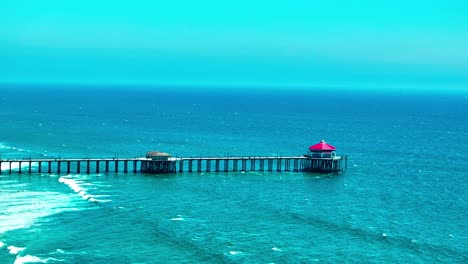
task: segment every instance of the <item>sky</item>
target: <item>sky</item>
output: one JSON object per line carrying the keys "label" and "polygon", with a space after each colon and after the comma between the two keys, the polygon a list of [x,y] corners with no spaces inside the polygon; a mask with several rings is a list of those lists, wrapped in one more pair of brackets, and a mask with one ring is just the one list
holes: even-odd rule
{"label": "sky", "polygon": [[328,1],[296,0],[280,1],[173,0],[169,1],[147,0],[120,1],[96,0],[67,1],[63,0],[5,0],[0,2],[0,83],[140,84],[147,85],[190,85],[290,87],[339,87],[381,89],[426,89],[468,91],[468,0],[416,0],[408,1],[364,0],[356,1],[332,0]]}

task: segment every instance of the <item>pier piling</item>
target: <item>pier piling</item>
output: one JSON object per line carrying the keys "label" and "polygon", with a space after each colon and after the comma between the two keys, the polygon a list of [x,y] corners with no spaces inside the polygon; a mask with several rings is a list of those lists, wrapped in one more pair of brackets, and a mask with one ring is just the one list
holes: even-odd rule
{"label": "pier piling", "polygon": [[189,160],[189,172],[192,172],[193,162],[193,160]]}

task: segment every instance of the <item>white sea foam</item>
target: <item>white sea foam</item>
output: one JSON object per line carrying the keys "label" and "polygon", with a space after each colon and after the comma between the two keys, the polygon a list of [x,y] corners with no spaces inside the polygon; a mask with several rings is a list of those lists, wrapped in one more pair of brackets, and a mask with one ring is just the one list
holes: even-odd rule
{"label": "white sea foam", "polygon": [[232,255],[236,255],[242,252],[238,251],[230,251],[229,253]]}
{"label": "white sea foam", "polygon": [[77,193],[82,196],[86,193],[84,189],[80,186],[79,186],[78,182],[72,179],[63,177],[61,177],[57,180],[62,183],[63,183],[69,187],[76,193]]}
{"label": "white sea foam", "polygon": [[88,188],[83,188],[83,186],[93,186],[93,184],[84,182],[80,180],[76,180],[72,178],[70,177],[72,176],[63,176],[58,179],[58,181],[65,184],[66,185],[81,197],[81,198],[90,202],[97,203],[105,202],[109,202],[112,200],[102,200],[96,199],[97,196],[92,195],[88,193],[87,192]]}
{"label": "white sea foam", "polygon": [[2,248],[6,245],[4,243],[0,241],[0,248]]}
{"label": "white sea foam", "polygon": [[17,255],[19,252],[24,250],[25,249],[27,248],[22,247],[8,246],[7,249],[8,249],[10,254],[12,254]]}
{"label": "white sea foam", "polygon": [[28,255],[24,256],[18,256],[15,260],[14,264],[34,263],[47,263],[48,259],[49,260],[53,258],[43,259],[39,258],[39,257]]}
{"label": "white sea foam", "polygon": [[177,216],[170,219],[173,221],[184,221],[184,217],[183,219],[182,215],[177,215]]}
{"label": "white sea foam", "polygon": [[60,212],[75,209],[70,207],[71,200],[69,195],[53,192],[33,192],[23,190],[28,187],[21,184],[11,184],[10,187],[11,190],[7,190],[0,192],[0,201],[8,201],[7,205],[5,204],[0,204],[0,210],[3,214],[0,214],[0,234],[4,233],[11,230],[30,227],[39,218]]}
{"label": "white sea foam", "polygon": [[20,152],[30,152],[30,150],[24,149],[19,147],[9,146],[4,144],[6,143],[0,143],[0,149],[12,150]]}

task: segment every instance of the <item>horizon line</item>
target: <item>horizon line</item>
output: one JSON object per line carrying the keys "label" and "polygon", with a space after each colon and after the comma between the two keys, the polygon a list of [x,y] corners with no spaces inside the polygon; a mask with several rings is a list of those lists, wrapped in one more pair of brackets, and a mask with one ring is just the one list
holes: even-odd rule
{"label": "horizon line", "polygon": [[84,88],[97,87],[108,89],[109,88],[143,88],[148,89],[175,88],[181,90],[187,90],[203,88],[212,91],[230,91],[242,89],[244,91],[264,91],[268,89],[278,92],[292,90],[296,91],[321,92],[345,92],[391,94],[429,94],[446,94],[463,95],[468,96],[468,85],[466,86],[455,88],[442,87],[438,88],[434,87],[406,86],[368,84],[366,85],[354,85],[348,84],[341,85],[319,84],[301,84],[297,83],[293,84],[281,83],[257,83],[241,82],[237,83],[193,82],[144,82],[146,81],[130,82],[80,81],[38,81],[34,82],[30,81],[0,81],[0,87],[5,86],[47,86],[51,88],[55,88],[65,86],[77,88],[80,87]]}

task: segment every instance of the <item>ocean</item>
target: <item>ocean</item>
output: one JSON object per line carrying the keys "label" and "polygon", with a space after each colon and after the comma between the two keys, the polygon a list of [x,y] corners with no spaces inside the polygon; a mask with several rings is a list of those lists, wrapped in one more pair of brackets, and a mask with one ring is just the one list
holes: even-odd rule
{"label": "ocean", "polygon": [[182,173],[163,175],[124,173],[77,174],[8,174],[4,163],[0,180],[0,263],[310,263],[468,263],[468,174],[468,99],[463,93],[443,94],[404,93],[326,90],[322,89],[300,90],[214,88],[77,86],[3,85],[0,89],[0,154],[2,159],[24,158],[107,157],[140,157],[152,149],[167,152],[174,156],[301,155],[312,145],[323,139],[337,148],[338,155],[349,155],[348,168],[345,174],[329,175],[295,172],[276,172]]}

